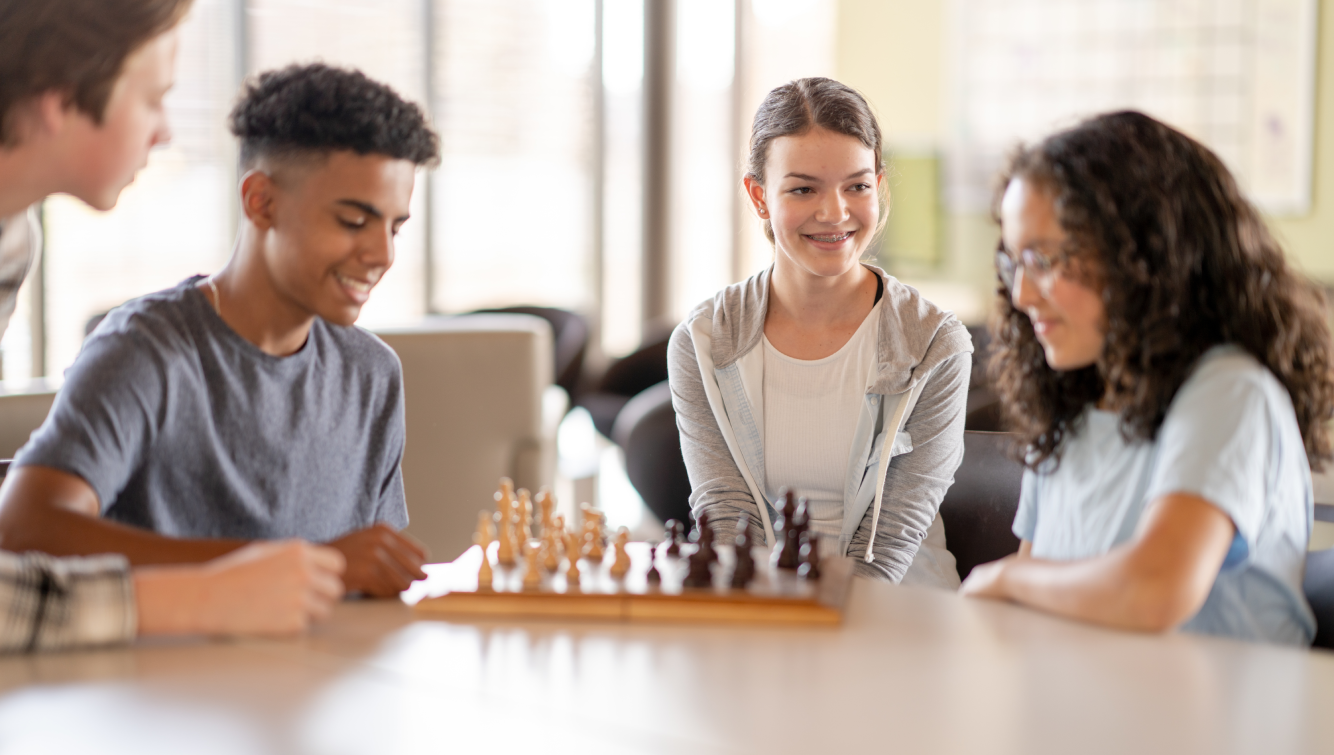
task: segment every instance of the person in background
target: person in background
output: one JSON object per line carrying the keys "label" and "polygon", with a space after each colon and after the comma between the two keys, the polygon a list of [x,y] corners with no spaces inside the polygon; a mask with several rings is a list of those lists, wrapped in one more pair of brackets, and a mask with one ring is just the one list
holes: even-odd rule
{"label": "person in background", "polygon": [[346,558],[346,589],[380,597],[395,596],[423,573],[427,553],[419,543],[398,531],[408,523],[401,464],[406,435],[401,367],[391,348],[353,323],[395,258],[395,237],[407,219],[417,169],[438,159],[438,141],[420,108],[360,72],[313,64],[262,73],[248,82],[229,119],[240,144],[240,228],[233,253],[223,270],[126,303],[111,312],[85,342],[47,419],[18,454],[0,495],[0,545],[70,555],[116,551],[137,565],[208,561],[257,540],[299,538],[328,543]]}
{"label": "person in background", "polygon": [[862,262],[886,217],[888,201],[880,128],[866,101],[854,90],[831,79],[809,78],[782,85],[768,93],[754,119],[745,184],[749,199],[775,249],[772,266],[697,306],[674,332],[669,345],[669,378],[696,519],[703,513],[726,543],[742,513],[751,523],[750,542],[773,542],[772,525],[780,489],[787,487],[808,498],[810,530],[837,542],[839,551],[856,558],[860,573],[886,580],[954,589],[960,582],[937,509],[963,456],[963,427],[973,344],[962,323],[883,271]]}
{"label": "person in background", "polygon": [[991,329],[998,350],[990,367],[1008,420],[1024,443],[1026,468],[1014,531],[1022,540],[1019,554],[976,568],[961,587],[966,596],[1005,599],[1095,624],[1144,631],[1183,630],[1257,641],[1307,646],[1316,628],[1301,585],[1313,513],[1311,472],[1332,457],[1328,423],[1334,411],[1334,362],[1321,292],[1286,265],[1281,249],[1220,159],[1195,140],[1141,113],[1121,112],[1099,116],[1017,152],[1004,176],[996,206],[1002,234],[996,261],[1000,283]]}
{"label": "person in background", "polygon": [[[42,245],[36,207],[48,194],[66,192],[101,210],[109,210],[146,161],[151,148],[170,139],[162,99],[172,85],[178,25],[189,9],[191,0],[0,0],[0,334],[14,311],[16,293]],[[121,554],[58,559],[42,553],[0,552],[0,652],[41,650],[125,642],[138,635],[187,634],[282,634],[299,632],[326,615],[343,593],[344,557],[336,549],[291,541],[255,544],[200,565],[132,568]]]}

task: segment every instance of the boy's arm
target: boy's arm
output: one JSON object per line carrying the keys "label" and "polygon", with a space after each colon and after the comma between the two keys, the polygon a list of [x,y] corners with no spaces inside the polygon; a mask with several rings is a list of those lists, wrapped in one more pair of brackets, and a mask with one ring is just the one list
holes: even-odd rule
{"label": "boy's arm", "polygon": [[360,592],[373,597],[391,597],[405,590],[414,580],[425,579],[426,575],[422,568],[428,557],[425,546],[382,521],[370,527],[352,532],[326,544],[344,554],[347,564],[344,582],[349,592]]}
{"label": "boy's arm", "polygon": [[1098,557],[1078,561],[1060,562],[1032,558],[1025,547],[1016,555],[974,569],[959,590],[965,595],[1011,600],[1056,614],[1113,627],[1145,631],[1165,631],[1179,626],[1197,613],[1205,601],[1232,542],[1236,530],[1230,518],[1212,503],[1196,495],[1176,493],[1156,498],[1145,513],[1135,539]]}
{"label": "boy's arm", "polygon": [[101,517],[98,497],[91,486],[77,476],[44,466],[20,466],[10,471],[0,489],[0,549],[19,552],[34,550],[56,555],[87,555],[114,552],[124,554],[133,565],[204,562],[237,549],[247,544],[242,540],[204,539],[176,539],[109,521]]}

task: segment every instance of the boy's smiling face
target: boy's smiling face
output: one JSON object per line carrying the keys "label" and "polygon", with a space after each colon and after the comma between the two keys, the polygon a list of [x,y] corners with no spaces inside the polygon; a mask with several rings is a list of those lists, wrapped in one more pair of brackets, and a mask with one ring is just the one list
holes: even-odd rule
{"label": "boy's smiling face", "polygon": [[263,212],[247,211],[252,221],[267,231],[263,248],[264,263],[276,293],[289,306],[337,325],[349,326],[356,321],[373,288],[394,262],[396,233],[408,218],[416,167],[409,161],[375,154],[361,155],[348,151],[335,151],[324,157],[280,161],[272,172],[253,176],[267,181],[267,203]]}

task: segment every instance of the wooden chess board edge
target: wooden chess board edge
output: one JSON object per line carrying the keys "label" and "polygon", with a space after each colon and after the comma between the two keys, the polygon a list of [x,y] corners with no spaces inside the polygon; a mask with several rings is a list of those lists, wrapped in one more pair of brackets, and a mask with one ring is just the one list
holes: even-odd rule
{"label": "wooden chess board edge", "polygon": [[420,614],[448,618],[487,618],[581,620],[644,623],[835,625],[842,622],[841,610],[817,602],[754,598],[740,601],[705,592],[697,595],[627,594],[595,594],[581,595],[514,593],[480,593],[458,592],[421,600],[413,609]]}
{"label": "wooden chess board edge", "polygon": [[488,592],[484,593],[466,592],[455,592],[436,597],[424,599],[415,606],[417,612],[447,616],[494,616],[524,618],[588,618],[604,620],[621,620],[625,612],[623,605],[624,596],[609,594],[547,594]]}
{"label": "wooden chess board edge", "polygon": [[733,602],[725,600],[693,600],[688,598],[673,600],[656,600],[651,596],[630,596],[627,601],[628,621],[636,622],[675,623],[772,624],[818,625],[839,625],[843,619],[840,611],[816,603],[794,603],[782,601],[756,601]]}

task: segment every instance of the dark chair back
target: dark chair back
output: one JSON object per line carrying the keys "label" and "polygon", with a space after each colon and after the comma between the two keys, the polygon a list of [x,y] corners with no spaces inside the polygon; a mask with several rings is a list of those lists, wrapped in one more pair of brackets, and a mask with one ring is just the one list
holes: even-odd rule
{"label": "dark chair back", "polygon": [[965,451],[964,458],[940,507],[940,515],[944,521],[947,547],[955,557],[960,579],[966,578],[974,566],[1001,558],[1017,551],[1020,542],[1011,529],[1017,509],[1023,468],[1021,464],[1009,455],[1015,438],[1010,433],[965,431],[964,435]]}
{"label": "dark chair back", "polygon": [[689,528],[691,524],[689,500],[691,488],[681,449],[669,384],[665,380],[641,392],[627,402],[616,419],[611,437],[624,451],[627,476],[649,509],[663,522],[674,518]]}
{"label": "dark chair back", "polygon": [[[1312,609],[1317,623],[1317,630],[1313,646],[1328,649],[1334,649],[1334,549],[1309,552],[1306,558],[1306,567],[1303,587],[1306,598]],[[1334,522],[1334,506],[1322,504],[1315,504],[1315,517],[1317,521]]]}
{"label": "dark chair back", "polygon": [[608,438],[614,438],[613,428],[620,413],[631,398],[668,379],[667,358],[670,330],[645,343],[634,352],[612,363],[599,381],[595,390],[582,394],[577,403],[589,412],[598,431]]}

